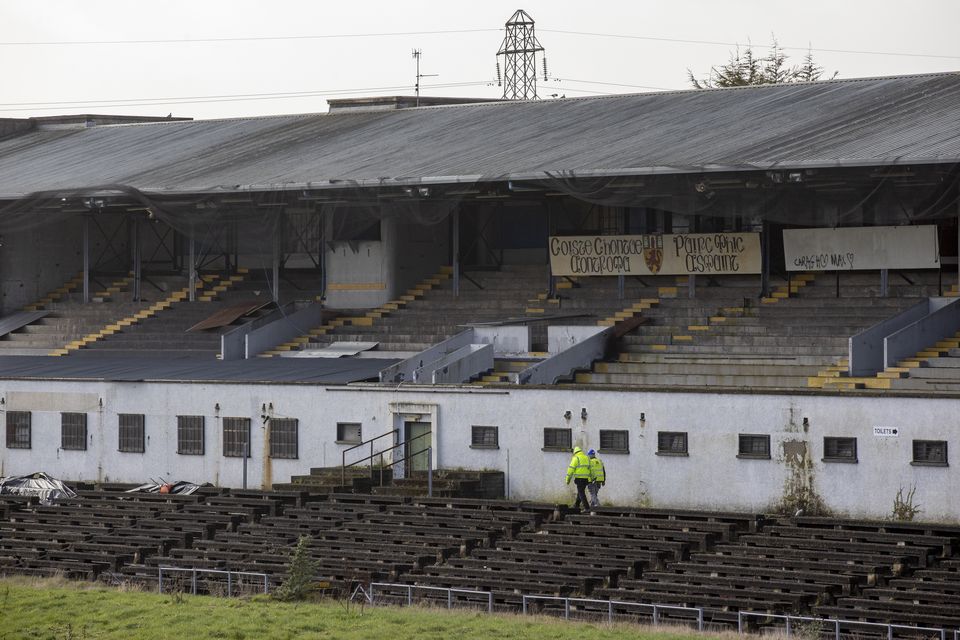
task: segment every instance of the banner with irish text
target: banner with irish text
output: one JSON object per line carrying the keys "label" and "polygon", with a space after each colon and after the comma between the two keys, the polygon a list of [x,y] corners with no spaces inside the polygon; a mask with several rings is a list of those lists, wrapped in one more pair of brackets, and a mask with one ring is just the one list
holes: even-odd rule
{"label": "banner with irish text", "polygon": [[759,274],[761,270],[760,238],[758,233],[717,233],[713,234],[659,234],[608,236],[553,236],[548,239],[552,274],[559,276],[598,276],[621,275]]}

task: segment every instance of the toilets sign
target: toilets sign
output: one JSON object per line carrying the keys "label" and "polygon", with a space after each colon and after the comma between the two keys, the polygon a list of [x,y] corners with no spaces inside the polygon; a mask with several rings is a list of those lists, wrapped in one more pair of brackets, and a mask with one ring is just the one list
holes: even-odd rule
{"label": "toilets sign", "polygon": [[873,435],[877,437],[898,437],[900,432],[899,428],[895,427],[877,426],[873,426]]}

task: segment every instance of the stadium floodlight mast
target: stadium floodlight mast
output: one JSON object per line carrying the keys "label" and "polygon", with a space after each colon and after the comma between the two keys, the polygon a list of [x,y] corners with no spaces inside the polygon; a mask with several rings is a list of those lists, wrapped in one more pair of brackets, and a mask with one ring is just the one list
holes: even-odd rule
{"label": "stadium floodlight mast", "polygon": [[[545,51],[536,38],[534,21],[523,9],[518,9],[505,24],[505,37],[497,54],[498,60],[497,70],[498,82],[500,84],[499,61],[500,56],[504,57],[503,98],[511,100],[537,99],[536,79],[537,74],[536,61],[536,53]],[[546,80],[546,61],[544,57],[544,80]]]}

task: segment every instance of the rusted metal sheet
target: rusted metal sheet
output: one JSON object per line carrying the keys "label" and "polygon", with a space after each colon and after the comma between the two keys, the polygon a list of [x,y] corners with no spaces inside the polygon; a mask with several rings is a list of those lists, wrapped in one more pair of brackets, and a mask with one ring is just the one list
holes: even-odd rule
{"label": "rusted metal sheet", "polygon": [[272,303],[271,302],[253,301],[241,302],[222,309],[205,319],[197,323],[188,329],[188,332],[214,329],[230,325],[238,319],[246,315],[253,313],[262,308]]}

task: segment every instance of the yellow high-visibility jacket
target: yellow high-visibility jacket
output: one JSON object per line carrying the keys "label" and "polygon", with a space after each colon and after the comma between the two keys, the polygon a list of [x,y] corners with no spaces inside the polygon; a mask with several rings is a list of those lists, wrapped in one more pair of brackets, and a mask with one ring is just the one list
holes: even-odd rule
{"label": "yellow high-visibility jacket", "polygon": [[580,447],[575,447],[573,451],[573,456],[568,467],[566,478],[566,483],[569,484],[572,478],[580,478],[589,480],[591,476],[590,471],[590,462],[588,456],[584,453]]}
{"label": "yellow high-visibility jacket", "polygon": [[592,482],[605,482],[605,467],[599,457],[594,457],[589,459],[589,462]]}

